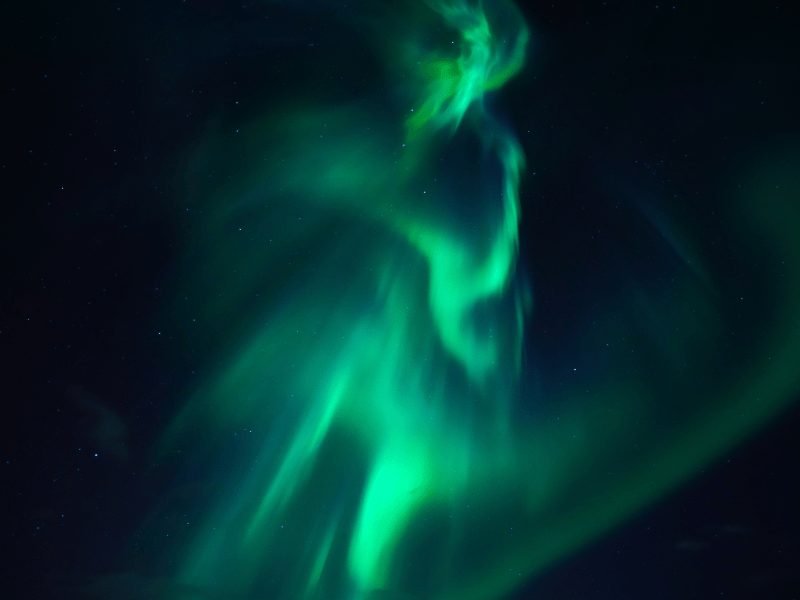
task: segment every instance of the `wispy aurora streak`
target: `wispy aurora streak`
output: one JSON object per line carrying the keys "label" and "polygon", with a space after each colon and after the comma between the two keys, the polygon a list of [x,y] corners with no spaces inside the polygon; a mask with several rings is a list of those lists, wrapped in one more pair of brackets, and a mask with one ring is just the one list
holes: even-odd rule
{"label": "wispy aurora streak", "polygon": [[[579,385],[561,387],[558,399],[531,419],[524,407],[536,400],[521,396],[524,324],[532,296],[517,270],[519,187],[524,156],[514,136],[487,108],[487,94],[499,89],[522,69],[529,35],[516,8],[504,1],[432,0],[392,4],[396,28],[374,37],[393,82],[390,98],[370,98],[345,106],[306,107],[274,112],[253,127],[232,153],[237,175],[226,189],[212,191],[206,204],[202,235],[191,241],[192,274],[224,290],[209,300],[208,319],[236,330],[227,336],[222,365],[188,404],[165,436],[164,452],[195,438],[207,502],[200,511],[201,531],[169,553],[178,557],[177,577],[184,585],[233,598],[367,598],[379,592],[422,598],[496,598],[674,485],[775,413],[797,387],[792,361],[800,348],[798,327],[769,330],[770,361],[747,366],[731,383],[685,393],[684,385],[652,386],[653,373],[634,372],[627,357],[610,357],[615,368]],[[687,353],[696,359],[662,377],[691,381],[695,370],[710,368],[726,318],[703,281],[687,270],[663,298],[635,298],[629,305],[609,306],[600,326],[610,338],[629,335],[642,325],[619,318],[627,313],[657,315],[649,324],[672,356]],[[745,203],[733,210],[770,233],[771,253],[791,256],[790,269],[800,262],[791,234],[765,210]],[[198,173],[218,159],[227,140],[212,135],[196,161]],[[800,294],[787,277],[773,311],[790,311]]]}

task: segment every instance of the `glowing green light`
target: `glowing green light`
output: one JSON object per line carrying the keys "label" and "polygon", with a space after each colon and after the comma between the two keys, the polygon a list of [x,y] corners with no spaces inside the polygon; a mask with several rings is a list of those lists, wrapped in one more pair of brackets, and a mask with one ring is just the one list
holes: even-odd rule
{"label": "glowing green light", "polygon": [[[234,142],[212,133],[197,151],[187,180],[202,179],[209,165],[226,164],[235,175],[222,188],[202,191],[202,223],[187,238],[186,294],[207,295],[207,320],[220,328],[220,362],[170,426],[160,450],[165,454],[194,439],[207,482],[198,494],[202,523],[189,540],[167,547],[179,584],[235,597],[354,599],[384,590],[424,598],[494,598],[627,516],[689,475],[777,412],[797,389],[800,327],[791,315],[800,300],[800,258],[794,228],[800,217],[779,199],[752,192],[728,216],[747,240],[758,236],[783,262],[782,286],[773,293],[775,322],[764,326],[769,361],[751,361],[738,379],[688,394],[668,391],[679,377],[631,367],[630,355],[609,356],[613,368],[578,383],[565,382],[533,418],[527,414],[538,398],[520,398],[524,330],[533,297],[517,271],[521,173],[526,159],[512,132],[491,115],[486,97],[522,70],[529,33],[516,9],[506,1],[434,0],[395,3],[408,28],[376,28],[375,47],[386,48],[387,72],[399,74],[387,98],[344,106],[273,110]],[[618,297],[601,308],[581,343],[602,331],[611,339],[630,337],[648,326],[675,356],[690,357],[682,380],[690,380],[720,348],[724,317],[709,280],[686,271],[663,296]],[[387,106],[404,105],[395,119],[386,118]],[[800,187],[788,182],[781,187],[794,195]]]}

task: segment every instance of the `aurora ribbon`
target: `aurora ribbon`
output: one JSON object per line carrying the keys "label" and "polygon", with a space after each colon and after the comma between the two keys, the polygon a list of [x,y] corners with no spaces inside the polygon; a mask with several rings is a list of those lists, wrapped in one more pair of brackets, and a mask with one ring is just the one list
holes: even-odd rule
{"label": "aurora ribbon", "polygon": [[[762,341],[770,358],[728,355],[723,342],[729,312],[711,267],[676,265],[670,289],[602,303],[587,339],[618,339],[647,332],[666,356],[691,357],[656,366],[609,349],[605,371],[550,387],[548,402],[539,402],[533,384],[532,340],[525,338],[526,319],[535,318],[532,292],[518,263],[519,190],[525,162],[520,143],[490,108],[490,98],[523,68],[529,33],[517,9],[507,1],[434,0],[374,5],[360,30],[363,45],[382,58],[387,84],[382,93],[337,105],[272,108],[233,140],[227,133],[211,133],[195,151],[186,179],[201,181],[204,171],[226,165],[232,174],[226,185],[198,192],[203,222],[187,236],[183,291],[208,295],[206,319],[216,330],[218,364],[170,426],[159,449],[163,456],[191,446],[203,496],[199,532],[169,550],[177,581],[207,595],[234,598],[366,598],[382,592],[396,598],[496,598],[676,485],[777,412],[798,389],[793,360],[800,350],[800,327],[789,317],[800,298],[800,255],[789,224],[798,222],[795,212],[773,217],[782,200],[743,194],[728,215],[746,243],[763,238],[764,261],[781,254],[788,277],[777,280]],[[715,385],[693,386],[698,371],[719,368]]]}

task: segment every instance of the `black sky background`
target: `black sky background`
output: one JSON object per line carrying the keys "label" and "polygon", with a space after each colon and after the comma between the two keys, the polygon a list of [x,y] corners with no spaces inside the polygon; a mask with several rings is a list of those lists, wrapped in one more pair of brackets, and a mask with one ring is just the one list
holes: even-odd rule
{"label": "black sky background", "polygon": [[[6,556],[0,563],[3,596],[11,598],[78,598],[77,585],[94,574],[115,568],[119,550],[135,534],[148,506],[158,502],[159,484],[171,477],[170,464],[149,468],[145,459],[188,383],[210,360],[198,337],[171,328],[161,312],[181,234],[181,151],[200,135],[212,114],[236,123],[260,112],[259,99],[284,94],[285,84],[305,74],[291,65],[313,63],[314,53],[338,43],[321,18],[287,32],[264,4],[169,0],[164,2],[17,3],[4,8],[0,41],[3,46],[3,128],[0,161],[2,199],[0,329],[4,410],[0,440],[0,523]],[[596,286],[613,285],[614,271],[597,270],[612,263],[633,231],[645,237],[632,196],[640,192],[704,204],[708,214],[727,199],[717,191],[734,177],[754,147],[799,143],[797,7],[787,2],[530,2],[522,6],[534,33],[529,66],[498,102],[525,145],[530,170],[524,185],[523,258],[538,289],[550,291],[536,305],[547,328],[533,334],[557,337],[575,312],[586,312]],[[800,409],[797,405],[769,427],[623,526],[558,564],[513,597],[552,600],[800,598],[800,485],[798,479]],[[696,225],[717,236],[711,216]]]}

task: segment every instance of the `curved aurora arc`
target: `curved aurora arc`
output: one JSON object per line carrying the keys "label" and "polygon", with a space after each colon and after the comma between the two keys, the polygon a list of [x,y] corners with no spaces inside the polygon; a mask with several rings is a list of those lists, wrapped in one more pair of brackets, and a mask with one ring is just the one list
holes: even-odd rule
{"label": "curved aurora arc", "polygon": [[[778,191],[766,196],[759,179],[730,208],[743,251],[755,251],[765,264],[781,264],[781,277],[768,278],[772,303],[758,339],[764,353],[736,355],[725,342],[730,310],[721,287],[698,253],[691,268],[676,267],[673,284],[663,292],[603,306],[594,335],[635,336],[644,313],[664,356],[685,358],[659,368],[659,378],[674,385],[653,385],[654,370],[632,369],[629,357],[610,354],[608,369],[571,387],[565,383],[541,410],[528,410],[537,401],[528,394],[525,322],[536,317],[531,292],[517,264],[520,181],[525,158],[512,132],[488,110],[487,98],[521,70],[529,33],[516,9],[506,1],[434,0],[393,4],[394,31],[370,37],[395,85],[390,94],[343,105],[274,110],[235,141],[211,133],[194,160],[193,173],[207,169],[229,143],[237,175],[226,188],[204,191],[202,224],[187,239],[188,289],[224,289],[210,298],[206,319],[232,331],[220,345],[220,366],[191,398],[165,434],[161,452],[188,447],[202,471],[204,502],[193,537],[165,548],[178,581],[206,597],[249,598],[497,598],[678,484],[774,415],[799,388],[793,359],[800,355],[800,326],[792,314],[800,299],[800,252],[791,232],[799,216],[788,212]],[[720,372],[714,386],[693,385],[697,374],[712,368]]]}

